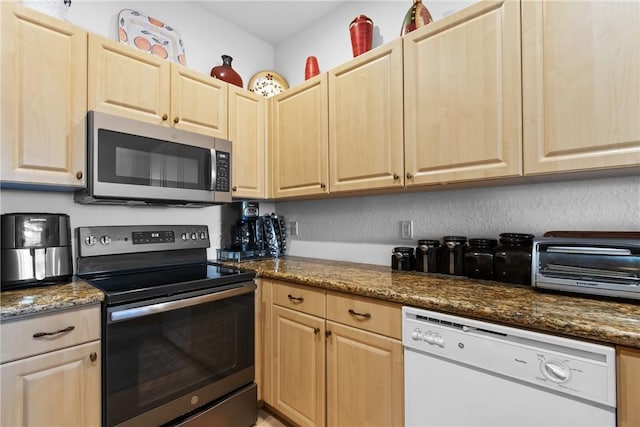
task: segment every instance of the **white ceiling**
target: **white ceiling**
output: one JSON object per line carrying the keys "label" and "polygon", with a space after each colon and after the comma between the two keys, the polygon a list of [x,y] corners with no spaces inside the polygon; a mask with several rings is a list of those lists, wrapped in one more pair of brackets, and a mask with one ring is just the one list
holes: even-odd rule
{"label": "white ceiling", "polygon": [[347,2],[332,0],[305,0],[271,1],[240,0],[232,1],[205,0],[198,2],[215,15],[229,22],[267,42],[274,45],[292,36],[307,26],[312,24],[321,17]]}

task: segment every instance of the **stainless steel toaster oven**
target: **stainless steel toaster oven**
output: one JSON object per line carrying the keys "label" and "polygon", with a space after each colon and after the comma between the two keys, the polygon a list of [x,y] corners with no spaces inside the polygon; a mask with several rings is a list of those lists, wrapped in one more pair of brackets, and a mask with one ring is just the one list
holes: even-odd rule
{"label": "stainless steel toaster oven", "polygon": [[532,287],[537,288],[580,293],[593,295],[640,299],[640,239],[630,239],[560,237],[549,237],[534,240],[532,259]]}

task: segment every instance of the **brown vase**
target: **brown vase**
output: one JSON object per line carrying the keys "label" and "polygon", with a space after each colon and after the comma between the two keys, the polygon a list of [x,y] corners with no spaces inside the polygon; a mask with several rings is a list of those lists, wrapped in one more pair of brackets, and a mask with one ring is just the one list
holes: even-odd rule
{"label": "brown vase", "polygon": [[428,24],[432,22],[433,20],[427,8],[423,5],[421,0],[413,0],[413,4],[406,14],[402,25],[401,32],[401,36],[406,34]]}
{"label": "brown vase", "polygon": [[210,74],[213,77],[235,85],[243,88],[243,82],[241,76],[233,69],[231,65],[233,58],[227,55],[222,55],[223,64],[212,68]]}
{"label": "brown vase", "polygon": [[373,23],[371,19],[364,15],[358,15],[350,24],[349,28],[351,40],[353,55],[355,57],[370,50],[372,46],[373,28]]}

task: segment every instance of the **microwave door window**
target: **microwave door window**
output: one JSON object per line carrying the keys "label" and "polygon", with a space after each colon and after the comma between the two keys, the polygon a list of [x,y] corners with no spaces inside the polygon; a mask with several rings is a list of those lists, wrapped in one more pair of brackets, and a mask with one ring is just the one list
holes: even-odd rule
{"label": "microwave door window", "polygon": [[206,190],[210,188],[210,150],[202,148],[104,130],[100,130],[98,181],[102,182],[170,188],[181,188],[199,190]]}

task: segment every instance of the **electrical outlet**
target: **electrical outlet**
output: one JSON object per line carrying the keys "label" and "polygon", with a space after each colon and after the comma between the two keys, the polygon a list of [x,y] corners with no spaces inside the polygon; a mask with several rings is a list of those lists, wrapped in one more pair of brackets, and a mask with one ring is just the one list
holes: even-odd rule
{"label": "electrical outlet", "polygon": [[401,231],[401,238],[404,239],[409,240],[413,239],[413,221],[407,220],[403,221],[400,221]]}
{"label": "electrical outlet", "polygon": [[289,222],[289,236],[297,236],[298,234],[298,221],[293,221]]}

